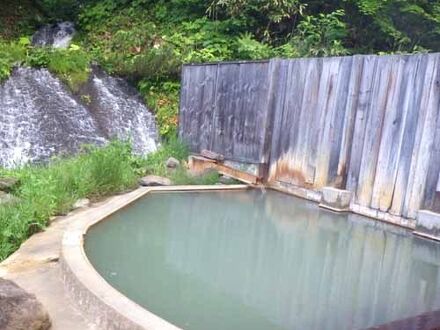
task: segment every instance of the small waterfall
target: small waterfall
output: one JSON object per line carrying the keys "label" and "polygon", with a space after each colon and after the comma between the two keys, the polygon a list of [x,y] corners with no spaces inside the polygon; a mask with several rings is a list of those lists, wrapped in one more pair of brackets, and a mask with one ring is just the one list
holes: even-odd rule
{"label": "small waterfall", "polygon": [[90,96],[90,102],[82,102],[70,92],[60,80],[50,74],[46,69],[16,68],[10,78],[0,85],[0,166],[11,167],[30,162],[37,162],[46,161],[55,155],[66,154],[72,154],[78,151],[81,145],[88,144],[104,145],[111,137],[124,138],[131,138],[135,153],[144,154],[155,150],[158,137],[154,117],[144,105],[134,89],[121,79],[113,78],[94,68],[89,83],[83,88],[82,93]]}
{"label": "small waterfall", "polygon": [[146,107],[136,90],[123,79],[109,76],[98,67],[93,65],[91,77],[88,84],[82,89],[82,93],[90,102],[88,106],[93,116],[101,129],[107,138],[116,137],[120,139],[130,139],[132,143],[134,152],[138,154],[145,154],[156,150],[157,142],[158,138],[156,125],[154,116]]}
{"label": "small waterfall", "polygon": [[57,48],[67,48],[69,45],[75,33],[74,23],[66,21],[68,22],[61,22],[49,25],[45,25],[32,35],[32,44],[35,46],[51,46]]}
{"label": "small waterfall", "polygon": [[94,119],[90,115],[87,109],[74,99],[61,82],[44,69],[16,68],[12,75],[0,88],[0,165],[9,167],[28,162],[37,162],[45,160],[55,155],[59,154],[76,152],[81,144],[102,144],[106,141],[99,130]]}

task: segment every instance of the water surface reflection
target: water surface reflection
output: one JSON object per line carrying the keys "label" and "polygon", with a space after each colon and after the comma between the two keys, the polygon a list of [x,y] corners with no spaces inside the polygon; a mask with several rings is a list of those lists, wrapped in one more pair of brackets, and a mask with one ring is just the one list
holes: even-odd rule
{"label": "water surface reflection", "polygon": [[247,191],[242,192],[180,193],[156,194],[147,197],[93,228],[86,239],[87,255],[96,268],[112,285],[132,299],[158,315],[185,329],[358,329],[380,324],[440,308],[440,245],[411,236],[409,231],[354,215],[339,215],[320,209],[314,204],[276,192]]}

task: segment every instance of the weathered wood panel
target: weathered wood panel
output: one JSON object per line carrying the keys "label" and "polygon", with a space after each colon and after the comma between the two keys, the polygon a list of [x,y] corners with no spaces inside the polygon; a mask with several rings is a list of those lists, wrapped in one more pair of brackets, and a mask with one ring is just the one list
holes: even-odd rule
{"label": "weathered wood panel", "polygon": [[195,152],[205,148],[218,152],[233,160],[265,164],[269,166],[268,180],[316,190],[328,185],[347,189],[354,192],[354,203],[360,206],[414,219],[419,208],[440,209],[440,54],[426,54],[422,55],[364,56],[279,60],[261,62],[184,66],[182,82],[180,135]]}
{"label": "weathered wood panel", "polygon": [[[350,149],[347,144],[353,122],[353,105],[357,103],[352,97],[358,93],[350,88],[351,79],[357,80],[357,76],[352,76],[352,67],[355,62],[356,68],[363,67],[359,58],[351,57],[340,58],[285,60],[287,64],[280,68],[279,84],[284,85],[283,89],[287,91],[283,102],[278,102],[274,110],[275,124],[272,140],[272,159],[270,171],[270,179],[287,182],[297,185],[318,188],[332,183],[337,186],[341,186],[344,180],[345,170],[345,163]],[[283,70],[288,72],[283,75]]]}
{"label": "weathered wood panel", "polygon": [[263,163],[267,161],[268,155],[266,148],[267,129],[270,129],[269,104],[272,100],[271,96],[273,88],[271,82],[274,75],[276,62],[264,62],[238,63],[224,63],[205,65],[189,65],[183,67],[180,113],[180,136],[190,147],[192,151],[199,152],[203,149],[208,149],[222,154],[228,159],[252,163]]}

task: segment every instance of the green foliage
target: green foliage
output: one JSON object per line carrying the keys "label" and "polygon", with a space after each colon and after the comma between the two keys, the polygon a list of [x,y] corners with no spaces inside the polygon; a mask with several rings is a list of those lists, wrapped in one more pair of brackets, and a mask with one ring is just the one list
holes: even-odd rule
{"label": "green foliage", "polygon": [[261,59],[265,59],[271,57],[273,53],[273,51],[269,45],[259,42],[253,38],[252,34],[247,33],[240,36],[237,40],[237,48],[236,50],[237,54],[237,58],[244,59],[250,59],[254,60]]}
{"label": "green foliage", "polygon": [[[311,0],[164,0],[38,0],[39,13],[46,12],[46,17],[39,23],[57,18],[75,19],[79,33],[76,43],[82,47],[66,50],[54,50],[34,48],[18,42],[0,45],[0,80],[10,75],[12,65],[21,64],[47,68],[57,75],[75,91],[88,78],[88,65],[91,60],[98,62],[107,72],[127,78],[136,86],[155,113],[161,136],[167,139],[176,135],[178,122],[179,78],[181,64],[193,62],[206,62],[232,60],[255,60],[277,57],[335,56],[360,53],[398,53],[440,51],[440,3],[436,1],[412,0],[341,0],[326,2]],[[6,0],[9,4],[6,15],[15,21],[21,21],[14,13],[30,12],[35,6],[27,2],[27,10],[19,10],[14,1]],[[24,36],[28,29],[22,28]]]}
{"label": "green foliage", "polygon": [[35,2],[44,14],[49,18],[53,20],[69,20],[75,17],[79,12],[81,8],[84,1],[78,0],[35,0]]}
{"label": "green foliage", "polygon": [[30,35],[36,28],[39,25],[44,21],[44,15],[42,12],[40,7],[32,0],[2,0],[0,10],[0,39],[10,40],[14,40],[23,35]]}
{"label": "green foliage", "polygon": [[0,82],[5,79],[8,78],[11,73],[12,68],[14,65],[18,65],[22,63],[26,60],[26,50],[20,42],[0,42]]}
{"label": "green foliage", "polygon": [[216,18],[224,16],[234,18],[249,30],[253,32],[257,38],[263,39],[269,41],[279,38],[290,31],[296,19],[303,11],[306,5],[297,0],[214,0],[207,9],[210,16]]}
{"label": "green foliage", "polygon": [[133,156],[129,142],[113,141],[104,147],[85,146],[80,154],[69,158],[57,158],[45,165],[31,165],[12,170],[0,169],[0,176],[14,177],[20,180],[20,185],[12,193],[20,199],[16,204],[0,205],[0,261],[16,250],[25,239],[34,233],[41,230],[48,224],[50,217],[60,214],[65,214],[71,210],[73,204],[80,198],[88,198],[96,200],[109,195],[135,188],[139,177],[148,174],[159,175],[168,177],[176,184],[213,184],[218,182],[218,174],[212,172],[202,176],[195,177],[190,175],[183,166],[171,171],[166,168],[166,160],[170,157],[174,157],[182,162],[188,158],[188,148],[176,139],[172,138],[161,146],[156,152],[150,154],[145,158]]}
{"label": "green foliage", "polygon": [[77,199],[86,197],[96,198],[134,187],[137,183],[129,144],[115,141],[102,148],[88,147],[77,157],[66,159],[55,159],[49,165],[28,166],[14,170],[0,170],[0,174],[18,178],[22,184],[13,192],[19,199],[19,203],[0,206],[0,261],[6,257],[17,248],[29,235],[44,228],[51,216],[68,212]]}
{"label": "green foliage", "polygon": [[155,152],[148,155],[142,162],[141,166],[144,170],[144,174],[150,174],[162,176],[168,176],[168,170],[166,166],[166,161],[169,157],[173,157],[181,161],[187,159],[189,153],[187,147],[175,138],[172,138],[166,142]]}
{"label": "green foliage", "polygon": [[60,49],[36,47],[31,47],[29,38],[23,37],[17,42],[0,42],[0,81],[8,78],[14,65],[27,65],[33,67],[41,67],[46,68],[65,82],[72,90],[76,91],[78,87],[88,79],[89,73],[89,68],[90,60],[88,54],[82,50],[79,46],[73,44],[67,49]]}
{"label": "green foliage", "polygon": [[172,139],[177,135],[178,117],[178,104],[179,100],[180,84],[172,81],[160,82],[148,80],[143,80],[139,82],[138,87],[140,92],[144,97],[150,109],[154,111],[159,128],[159,133],[165,140]]}
{"label": "green foliage", "polygon": [[89,76],[89,66],[90,62],[89,57],[83,50],[74,44],[73,44],[67,49],[51,49],[48,53],[48,59],[47,68],[65,82],[73,91],[77,91],[80,85],[86,82]]}
{"label": "green foliage", "polygon": [[171,138],[157,151],[147,156],[145,160],[143,160],[140,166],[145,172],[144,173],[148,175],[149,174],[168,177],[172,180],[173,184],[180,185],[209,185],[217,183],[219,179],[219,174],[215,171],[208,172],[203,175],[194,176],[187,172],[184,166],[181,166],[176,169],[171,170],[166,167],[166,161],[169,157],[173,157],[177,159],[182,163],[187,159],[189,153],[187,147],[175,138]]}
{"label": "green foliage", "polygon": [[320,14],[316,16],[305,16],[303,20],[298,24],[298,33],[293,37],[292,42],[294,46],[298,49],[300,56],[330,56],[345,55],[349,52],[343,47],[343,40],[347,34],[346,25],[342,20],[345,14],[343,10],[338,10],[328,14]]}

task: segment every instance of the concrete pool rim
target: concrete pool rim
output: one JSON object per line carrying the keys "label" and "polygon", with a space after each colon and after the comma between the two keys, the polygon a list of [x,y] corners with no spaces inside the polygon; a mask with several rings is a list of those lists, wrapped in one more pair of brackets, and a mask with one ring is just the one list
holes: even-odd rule
{"label": "concrete pool rim", "polygon": [[115,196],[96,208],[91,208],[80,214],[72,216],[71,222],[62,237],[60,262],[62,275],[65,286],[81,311],[90,319],[97,323],[97,325],[105,329],[133,329],[176,330],[181,329],[134,302],[109,284],[95,269],[87,257],[84,248],[84,237],[90,228],[149,193],[157,192],[210,191],[230,191],[245,190],[250,187],[246,185],[241,184],[237,185],[185,186],[151,187],[141,187],[127,194]]}
{"label": "concrete pool rim", "polygon": [[[83,314],[90,320],[97,324],[100,328],[109,329],[183,330],[144,308],[130,299],[108,283],[97,271],[86,256],[84,248],[84,237],[89,229],[98,223],[105,220],[110,216],[135,202],[142,197],[150,193],[229,191],[242,191],[253,187],[248,185],[240,184],[238,185],[185,186],[150,187],[142,187],[126,194],[114,196],[96,207],[92,207],[78,214],[71,215],[69,224],[63,234],[60,257],[61,273],[65,287]],[[440,310],[434,310],[407,318],[372,327],[367,329],[385,329],[389,330],[412,329],[421,324],[427,325],[430,330],[432,326],[440,327]],[[278,190],[271,187],[266,187],[272,190]]]}

